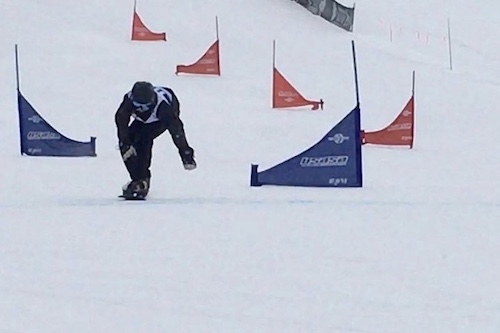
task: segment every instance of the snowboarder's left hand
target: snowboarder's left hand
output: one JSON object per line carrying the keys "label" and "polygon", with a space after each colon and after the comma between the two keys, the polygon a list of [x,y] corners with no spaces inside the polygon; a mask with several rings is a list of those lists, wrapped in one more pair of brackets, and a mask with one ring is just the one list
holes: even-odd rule
{"label": "snowboarder's left hand", "polygon": [[193,149],[187,149],[189,150],[185,150],[182,154],[182,162],[185,170],[192,170],[196,169],[197,165],[194,159],[194,153]]}
{"label": "snowboarder's left hand", "polygon": [[188,171],[196,169],[197,166],[195,162],[194,161],[191,163],[187,163],[183,164],[185,170],[189,170]]}

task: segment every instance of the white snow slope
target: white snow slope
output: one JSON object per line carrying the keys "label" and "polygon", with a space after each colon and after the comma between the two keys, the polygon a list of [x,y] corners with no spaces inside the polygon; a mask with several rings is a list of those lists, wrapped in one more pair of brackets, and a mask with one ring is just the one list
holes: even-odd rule
{"label": "white snow slope", "polygon": [[[0,194],[0,333],[184,332],[188,333],[297,332],[427,333],[500,332],[500,136],[499,127],[500,57],[500,7],[497,0],[356,1],[355,33],[344,32],[289,0],[140,0],[137,9],[149,29],[167,32],[168,42],[130,42],[132,2],[113,0],[62,1],[4,0],[0,2],[0,138],[3,189]],[[411,95],[411,72],[416,71],[416,139],[414,150],[363,146],[364,188],[354,189],[249,187],[250,163],[270,167],[314,144],[355,106],[350,40],[355,39],[359,72],[362,127],[370,131],[384,127],[399,113]],[[150,197],[147,202],[120,202],[116,197],[128,177],[117,150],[114,113],[123,96],[137,79],[173,87],[181,101],[181,113],[189,140],[196,151],[198,170],[185,172],[168,133],[155,142]],[[16,42],[20,50],[21,91],[43,117],[66,136],[82,141],[97,136],[97,158],[35,158],[19,156],[14,51]],[[305,97],[325,99],[325,110],[271,110],[272,39],[277,41],[277,67]],[[218,78],[174,76],[175,65],[194,62],[215,39],[215,15],[219,17],[222,76]],[[450,71],[447,38],[447,18],[451,22],[453,67]]]}

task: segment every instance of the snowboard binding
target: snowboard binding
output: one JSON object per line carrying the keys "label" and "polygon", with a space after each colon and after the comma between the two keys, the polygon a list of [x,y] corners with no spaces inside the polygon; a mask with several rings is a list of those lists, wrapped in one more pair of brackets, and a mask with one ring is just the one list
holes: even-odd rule
{"label": "snowboard binding", "polygon": [[130,182],[123,187],[122,190],[122,195],[118,196],[127,200],[145,200],[149,190],[149,179],[145,180],[141,180],[135,181]]}

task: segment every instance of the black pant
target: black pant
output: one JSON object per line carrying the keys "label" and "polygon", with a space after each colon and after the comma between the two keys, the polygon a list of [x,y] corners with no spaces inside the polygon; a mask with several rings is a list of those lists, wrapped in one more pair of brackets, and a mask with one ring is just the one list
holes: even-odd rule
{"label": "black pant", "polygon": [[125,165],[129,173],[131,180],[134,181],[149,178],[151,178],[150,165],[151,167],[152,154],[153,140],[162,134],[167,129],[166,125],[159,121],[147,124],[141,122],[135,119],[129,127],[129,137],[130,141],[136,150],[137,155],[131,157],[125,161]]}

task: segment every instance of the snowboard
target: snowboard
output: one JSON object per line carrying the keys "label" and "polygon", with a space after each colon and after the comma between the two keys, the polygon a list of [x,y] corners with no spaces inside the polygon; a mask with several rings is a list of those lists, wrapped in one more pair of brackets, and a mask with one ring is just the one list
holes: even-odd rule
{"label": "snowboard", "polygon": [[146,196],[142,195],[131,196],[127,196],[122,194],[123,195],[119,195],[118,197],[123,199],[127,201],[144,201],[146,200]]}

